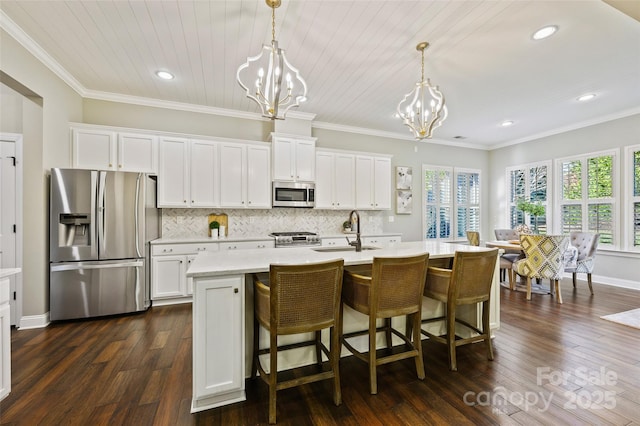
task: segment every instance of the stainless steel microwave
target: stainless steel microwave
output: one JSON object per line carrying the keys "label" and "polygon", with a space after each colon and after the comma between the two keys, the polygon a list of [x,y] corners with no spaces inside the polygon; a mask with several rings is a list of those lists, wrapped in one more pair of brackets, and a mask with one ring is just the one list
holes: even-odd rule
{"label": "stainless steel microwave", "polygon": [[313,208],[315,205],[315,183],[304,182],[306,183],[274,181],[273,183],[272,200],[272,206],[275,207]]}

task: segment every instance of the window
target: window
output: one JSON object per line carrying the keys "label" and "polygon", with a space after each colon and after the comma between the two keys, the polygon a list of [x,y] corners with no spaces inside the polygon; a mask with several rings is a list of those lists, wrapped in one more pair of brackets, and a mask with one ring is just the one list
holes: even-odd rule
{"label": "window", "polygon": [[480,231],[480,174],[478,170],[459,169],[455,168],[424,165],[422,174],[423,178],[424,199],[423,214],[423,234],[425,239],[435,239],[450,240],[466,238],[466,230]]}
{"label": "window", "polygon": [[626,232],[626,248],[633,251],[640,251],[640,144],[634,146],[630,146],[625,149],[625,161],[627,166],[625,170],[626,181],[625,192],[626,218],[624,223],[628,225],[628,232]]}
{"label": "window", "polygon": [[560,233],[565,234],[575,231],[595,232],[600,234],[600,244],[604,245],[615,246],[619,245],[616,226],[616,199],[617,185],[616,174],[618,158],[616,151],[599,152],[581,156],[557,160],[557,166],[560,177],[560,196],[559,203]]}
{"label": "window", "polygon": [[[551,164],[550,162],[537,163],[507,168],[508,213],[509,221],[509,225],[512,229],[521,224],[526,224],[540,233],[545,235],[550,225],[550,220],[548,220],[549,202],[551,198],[551,189],[549,185]],[[536,217],[532,217],[517,208],[517,204],[519,200],[523,200],[542,204],[545,208],[545,215]]]}

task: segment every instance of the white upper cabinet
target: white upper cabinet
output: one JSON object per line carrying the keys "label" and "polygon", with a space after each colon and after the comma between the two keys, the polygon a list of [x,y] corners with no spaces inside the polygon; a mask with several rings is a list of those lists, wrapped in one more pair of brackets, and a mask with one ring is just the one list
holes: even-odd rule
{"label": "white upper cabinet", "polygon": [[363,155],[356,155],[356,207],[359,209],[365,209],[376,210],[389,209],[391,205],[391,159],[388,157],[382,157]]}
{"label": "white upper cabinet", "polygon": [[158,143],[157,136],[131,133],[118,133],[117,154],[117,170],[134,172],[153,173],[157,173],[158,153]]}
{"label": "white upper cabinet", "polygon": [[72,127],[72,167],[76,168],[151,173],[156,173],[158,165],[158,141],[156,136],[142,133],[120,132],[99,127],[85,126],[87,127]]}
{"label": "white upper cabinet", "polygon": [[317,151],[316,156],[316,168],[317,174],[315,195],[316,199],[315,207],[319,209],[324,209],[347,210],[355,208],[355,156],[351,154],[326,151]]}
{"label": "white upper cabinet", "polygon": [[316,177],[315,168],[316,159],[315,156],[315,138],[310,138],[281,136],[272,133],[273,176],[273,180],[280,181],[291,181],[314,182]]}
{"label": "white upper cabinet", "polygon": [[220,206],[232,208],[271,208],[270,150],[268,146],[232,143],[219,143],[220,165]]}
{"label": "white upper cabinet", "polygon": [[190,184],[189,161],[189,140],[182,138],[171,138],[167,137],[160,140],[160,147],[158,179],[158,190],[157,201],[158,207],[189,207],[190,203],[190,193],[189,188]]}
{"label": "white upper cabinet", "polygon": [[219,205],[219,181],[218,144],[212,141],[196,140],[191,140],[190,145],[190,207],[215,207]]}
{"label": "white upper cabinet", "polygon": [[391,187],[392,183],[391,164],[391,158],[387,157],[375,157],[373,178],[374,199],[375,209],[391,209]]}
{"label": "white upper cabinet", "polygon": [[247,208],[271,208],[271,165],[270,161],[271,151],[268,146],[261,146],[247,145]]}

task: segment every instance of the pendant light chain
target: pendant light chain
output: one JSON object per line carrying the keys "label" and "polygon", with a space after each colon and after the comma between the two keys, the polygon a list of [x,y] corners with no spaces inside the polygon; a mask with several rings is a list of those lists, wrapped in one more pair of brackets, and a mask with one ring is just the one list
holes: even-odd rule
{"label": "pendant light chain", "polygon": [[275,40],[275,6],[272,6],[272,42],[276,41]]}
{"label": "pendant light chain", "polygon": [[422,59],[421,76],[421,82],[424,82],[424,49],[421,50]]}

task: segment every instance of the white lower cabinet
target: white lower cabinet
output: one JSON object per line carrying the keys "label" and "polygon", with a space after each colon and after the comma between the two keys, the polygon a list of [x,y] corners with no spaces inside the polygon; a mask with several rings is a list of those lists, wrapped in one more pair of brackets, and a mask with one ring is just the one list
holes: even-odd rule
{"label": "white lower cabinet", "polygon": [[[321,238],[321,245],[324,246],[348,246],[348,243],[347,238],[343,237],[333,237],[329,238]],[[351,237],[356,238],[356,234],[346,234],[347,237]]]}
{"label": "white lower cabinet", "polygon": [[191,302],[193,293],[193,281],[186,278],[186,273],[191,263],[199,253],[223,250],[274,248],[275,244],[274,240],[255,240],[229,241],[219,240],[215,242],[197,243],[172,243],[152,245],[151,268],[151,298],[156,305]]}
{"label": "white lower cabinet", "polygon": [[10,326],[11,319],[10,314],[9,296],[10,282],[9,278],[2,278],[0,281],[0,400],[4,399],[11,391],[11,349]]}
{"label": "white lower cabinet", "polygon": [[401,236],[379,236],[363,237],[362,240],[363,244],[367,245],[384,244],[390,244],[397,243],[401,242]]}
{"label": "white lower cabinet", "polygon": [[200,244],[164,244],[152,246],[152,257],[151,262],[152,266],[151,277],[151,300],[157,301],[186,298],[184,301],[189,301],[193,291],[186,278],[186,272],[191,261],[195,258],[198,253],[206,251],[218,251],[218,243],[202,243]]}
{"label": "white lower cabinet", "polygon": [[187,256],[160,256],[152,260],[152,276],[155,277],[153,281],[151,298],[154,300],[187,296],[186,287],[186,268]]}
{"label": "white lower cabinet", "polygon": [[199,373],[194,375],[191,413],[245,400],[244,362],[245,358],[244,295],[244,274],[233,276],[191,278],[195,290],[193,312],[193,368]]}
{"label": "white lower cabinet", "polygon": [[275,248],[275,241],[240,241],[238,242],[219,242],[219,249],[222,251],[226,250],[245,249],[252,249]]}

